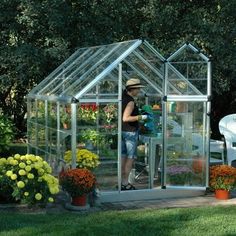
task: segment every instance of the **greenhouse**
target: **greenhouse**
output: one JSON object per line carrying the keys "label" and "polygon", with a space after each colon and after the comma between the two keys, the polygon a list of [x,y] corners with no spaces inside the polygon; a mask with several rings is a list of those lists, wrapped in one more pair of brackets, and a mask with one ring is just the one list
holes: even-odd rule
{"label": "greenhouse", "polygon": [[[211,61],[191,44],[187,42],[166,60],[154,47],[144,40],[133,40],[123,42],[79,49],[73,54],[29,93],[27,99],[28,118],[27,116],[28,153],[40,155],[52,165],[55,175],[59,173],[64,166],[79,167],[77,163],[78,155],[78,150],[88,151],[98,157],[98,162],[94,161],[90,163],[96,176],[101,196],[101,201],[122,201],[128,199],[147,199],[188,195],[195,195],[203,192],[208,186],[209,148],[209,123],[211,88]],[[130,180],[135,186],[137,190],[129,191],[121,191],[121,132],[122,94],[127,80],[134,77],[140,79],[145,86],[136,100],[142,114],[147,114],[152,118],[145,122],[140,122],[140,129],[137,159],[130,174]]]}

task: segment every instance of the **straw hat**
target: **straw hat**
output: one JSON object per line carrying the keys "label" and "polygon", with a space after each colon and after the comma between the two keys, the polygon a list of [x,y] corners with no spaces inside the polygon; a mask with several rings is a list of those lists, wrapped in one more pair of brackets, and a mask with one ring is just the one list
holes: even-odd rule
{"label": "straw hat", "polygon": [[145,86],[141,84],[139,79],[133,78],[129,79],[126,83],[126,87],[127,89],[134,88],[141,88],[145,87]]}

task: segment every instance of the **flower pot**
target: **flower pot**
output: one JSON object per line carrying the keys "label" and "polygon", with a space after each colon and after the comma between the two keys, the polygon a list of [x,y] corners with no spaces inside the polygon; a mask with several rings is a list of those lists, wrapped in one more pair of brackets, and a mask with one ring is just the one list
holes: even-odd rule
{"label": "flower pot", "polygon": [[200,158],[198,157],[194,157],[196,158],[193,158],[192,166],[194,173],[202,173],[204,171],[205,165],[205,161],[204,159],[200,157]]}
{"label": "flower pot", "polygon": [[65,129],[69,129],[70,127],[68,123],[63,123],[63,128]]}
{"label": "flower pot", "polygon": [[216,199],[222,200],[226,200],[230,198],[230,192],[227,190],[216,189],[215,191],[215,195]]}
{"label": "flower pot", "polygon": [[79,206],[86,206],[87,199],[87,195],[85,194],[84,194],[81,196],[72,197],[72,205]]}

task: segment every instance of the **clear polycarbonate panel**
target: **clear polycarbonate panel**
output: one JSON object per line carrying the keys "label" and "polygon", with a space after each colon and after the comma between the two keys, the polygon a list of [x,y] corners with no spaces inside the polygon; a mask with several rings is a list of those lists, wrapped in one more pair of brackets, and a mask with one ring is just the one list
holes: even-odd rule
{"label": "clear polycarbonate panel", "polygon": [[187,78],[179,71],[176,68],[169,64],[168,67],[167,89],[167,93],[170,95],[202,95],[202,92]]}
{"label": "clear polycarbonate panel", "polygon": [[[128,43],[118,47],[120,48],[116,50],[114,50],[112,54],[110,51],[106,57],[99,60],[99,62],[95,68],[91,67],[91,69],[90,70],[86,72],[85,76],[83,76],[83,79],[78,80],[72,85],[74,86],[69,87],[68,90],[63,93],[63,95],[69,91],[71,88],[70,94],[75,94],[76,99],[77,98],[81,97],[84,90],[82,89],[90,89],[94,86],[102,79],[108,74],[109,74],[111,70],[118,66],[118,62],[114,63],[120,56],[125,57],[125,56],[133,45],[135,43]],[[138,40],[136,43],[136,48],[140,42]]]}
{"label": "clear polycarbonate panel", "polygon": [[[169,63],[168,66],[168,94],[173,94],[178,95],[178,91],[179,92],[184,95],[207,95],[208,73],[208,65],[207,67],[208,58],[197,50],[197,49],[190,44],[185,44],[168,58]],[[177,91],[172,88],[176,87]]]}
{"label": "clear polycarbonate panel", "polygon": [[38,94],[38,93],[42,94],[43,89],[52,83],[56,86],[60,81],[61,76],[65,70],[69,65],[73,65],[73,62],[76,62],[79,58],[80,60],[82,55],[82,57],[86,55],[87,55],[88,58],[92,51],[90,48],[82,48],[78,50],[73,54],[56,69],[50,74],[38,85],[30,91],[30,94]]}
{"label": "clear polycarbonate panel", "polygon": [[82,99],[118,99],[118,71],[117,69],[113,69],[112,71],[101,80],[93,87],[80,98]]}
{"label": "clear polycarbonate panel", "polygon": [[205,186],[206,182],[206,168],[207,152],[206,148],[207,144],[206,125],[206,114],[205,107],[203,102],[167,102],[167,131],[165,135],[167,145],[166,146],[166,184],[173,186]]}
{"label": "clear polycarbonate panel", "polygon": [[73,96],[92,81],[104,70],[114,62],[118,58],[128,49],[140,40],[132,40],[134,41],[129,41],[107,45],[102,45],[102,46],[86,48],[78,51],[69,60],[64,63],[53,73],[40,84],[38,89],[31,92],[43,95],[53,95],[57,96],[61,95],[68,96]]}
{"label": "clear polycarbonate panel", "polygon": [[[207,94],[207,63],[205,62],[172,62],[171,64],[187,79],[189,83],[190,83],[199,91],[203,94]],[[183,92],[190,95],[195,94],[194,90],[192,89],[190,90],[186,89],[190,87],[187,82],[186,84],[186,88]],[[174,83],[173,79],[171,82]],[[178,84],[177,82],[177,86],[178,88]]]}
{"label": "clear polycarbonate panel", "polygon": [[163,80],[157,70],[156,70],[151,66],[146,64],[142,61],[140,61],[132,52],[124,61],[126,65],[127,63],[127,67],[128,71],[132,70],[133,71],[132,76],[137,77],[139,77],[142,81],[146,81],[150,85],[150,89],[152,86],[152,90],[154,89],[156,94],[157,93],[162,94]]}
{"label": "clear polycarbonate panel", "polygon": [[206,62],[207,57],[200,53],[198,49],[197,49],[193,46],[190,43],[189,45],[185,44],[178,50],[173,54],[174,56],[171,55],[169,59],[168,60],[170,59],[170,61],[175,62],[179,61],[180,62]]}
{"label": "clear polycarbonate panel", "polygon": [[118,118],[119,120],[118,113],[118,103],[99,103],[99,129],[96,131],[99,132],[98,141],[98,150],[99,158],[101,163],[95,170],[98,182],[102,190],[106,191],[106,190],[110,191],[111,190],[117,190],[118,180]]}

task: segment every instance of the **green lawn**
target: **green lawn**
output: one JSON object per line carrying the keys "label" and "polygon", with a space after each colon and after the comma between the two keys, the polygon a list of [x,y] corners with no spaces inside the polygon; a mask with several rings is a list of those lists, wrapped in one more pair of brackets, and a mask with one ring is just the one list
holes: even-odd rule
{"label": "green lawn", "polygon": [[130,236],[135,235],[169,235],[187,236],[198,235],[231,236],[236,235],[236,206],[229,206],[225,207],[213,207],[191,208],[148,210],[118,211],[101,212],[86,214],[76,213],[30,214],[8,213],[4,211],[0,212],[0,234],[5,236],[9,235],[19,236],[34,235],[61,235],[65,236],[70,235],[76,235],[80,236],[89,235],[126,235]]}

